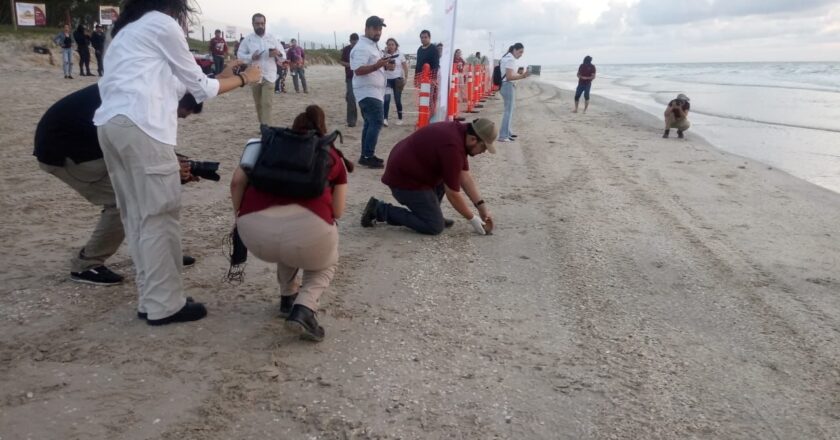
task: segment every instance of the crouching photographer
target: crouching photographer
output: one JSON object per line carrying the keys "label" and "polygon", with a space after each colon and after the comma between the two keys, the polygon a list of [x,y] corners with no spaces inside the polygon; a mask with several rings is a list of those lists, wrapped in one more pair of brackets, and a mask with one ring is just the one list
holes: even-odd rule
{"label": "crouching photographer", "polygon": [[[41,169],[64,182],[92,204],[103,207],[98,222],[86,244],[79,250],[74,252],[70,262],[70,278],[74,281],[99,285],[113,285],[121,283],[125,277],[110,270],[105,264],[106,260],[115,254],[125,237],[123,226],[117,205],[115,193],[105,163],[93,119],[94,113],[101,103],[98,85],[94,84],[73,93],[59,100],[47,110],[37,125],[34,142],[34,153]],[[218,181],[218,163],[193,161],[181,155],[185,159],[181,164],[181,182],[185,183],[205,178]],[[179,101],[178,118],[185,118],[192,114],[201,113],[203,106],[190,94],[186,94]],[[196,262],[193,257],[183,255],[183,262],[186,267]]]}
{"label": "crouching photographer", "polygon": [[684,138],[684,131],[688,130],[691,125],[687,118],[690,107],[690,99],[684,94],[679,94],[676,99],[670,101],[664,113],[665,125],[665,129],[662,138],[668,138],[672,127],[677,129],[678,138]]}

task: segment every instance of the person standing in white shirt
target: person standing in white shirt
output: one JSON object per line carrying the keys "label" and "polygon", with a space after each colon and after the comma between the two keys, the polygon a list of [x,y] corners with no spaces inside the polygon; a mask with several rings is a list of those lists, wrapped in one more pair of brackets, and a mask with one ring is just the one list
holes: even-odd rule
{"label": "person standing in white shirt", "polygon": [[504,110],[503,117],[499,133],[499,142],[512,142],[516,136],[511,131],[511,123],[515,106],[515,86],[514,81],[529,77],[528,71],[523,69],[521,74],[517,61],[524,52],[524,46],[520,43],[515,43],[505,55],[500,59],[500,68],[502,75],[502,83],[500,91],[504,101]]}
{"label": "person standing in white shirt", "polygon": [[281,56],[285,58],[286,54],[282,46],[276,38],[266,32],[266,18],[262,13],[257,13],[252,16],[252,24],[255,32],[248,35],[241,41],[238,52],[238,58],[244,62],[259,65],[262,69],[262,79],[259,83],[252,86],[252,90],[258,118],[260,124],[271,126],[272,114],[272,103],[274,87],[274,83],[277,77],[276,57]]}
{"label": "person standing in white shirt", "polygon": [[386,69],[385,74],[387,87],[386,94],[384,98],[384,118],[383,125],[388,127],[388,118],[391,96],[393,96],[395,103],[398,118],[397,125],[402,125],[403,113],[403,108],[401,98],[402,92],[406,83],[405,78],[408,67],[405,57],[400,53],[398,42],[393,38],[389,38],[386,42],[386,49],[384,55],[390,57],[397,56],[390,61],[389,66],[393,66],[393,70]]}
{"label": "person standing in white shirt", "polygon": [[179,217],[181,202],[180,166],[175,153],[179,96],[188,91],[200,102],[249,83],[259,81],[262,73],[257,65],[239,74],[213,80],[204,75],[189,50],[183,28],[193,10],[186,0],[124,0],[122,13],[112,29],[113,40],[103,59],[108,68],[98,84],[102,103],[93,116],[98,138],[114,189],[131,256],[136,268],[136,282],[139,294],[138,315],[145,317],[149,326],[198,320],[206,315],[206,309],[201,303],[189,301],[184,294],[181,274],[182,256]]}
{"label": "person standing in white shirt", "polygon": [[377,16],[371,16],[365,22],[365,34],[353,48],[350,54],[350,67],[354,74],[352,81],[354,95],[361,111],[364,121],[361,143],[361,156],[358,163],[369,168],[384,168],[384,160],[375,156],[375,150],[379,135],[384,119],[384,98],[386,86],[385,68],[391,60],[382,56],[378,43],[382,33],[382,27],[386,26],[383,19]]}

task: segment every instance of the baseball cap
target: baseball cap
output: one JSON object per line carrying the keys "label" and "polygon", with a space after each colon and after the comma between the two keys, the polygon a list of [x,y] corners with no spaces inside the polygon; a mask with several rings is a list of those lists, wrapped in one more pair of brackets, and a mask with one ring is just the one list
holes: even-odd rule
{"label": "baseball cap", "polygon": [[488,152],[495,155],[496,151],[494,144],[493,143],[498,136],[498,132],[495,126],[495,123],[488,119],[484,118],[477,118],[470,123],[474,131],[481,141],[485,143]]}
{"label": "baseball cap", "polygon": [[365,23],[365,27],[384,27],[388,26],[384,23],[384,19],[377,16],[371,16],[369,17],[368,17]]}
{"label": "baseball cap", "polygon": [[677,99],[685,101],[690,101],[690,99],[684,94],[679,94],[677,97]]}

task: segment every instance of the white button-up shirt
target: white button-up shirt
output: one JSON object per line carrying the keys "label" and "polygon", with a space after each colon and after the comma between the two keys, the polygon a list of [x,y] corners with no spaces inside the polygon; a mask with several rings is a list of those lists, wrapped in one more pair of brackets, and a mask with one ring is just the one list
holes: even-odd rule
{"label": "white button-up shirt", "polygon": [[[353,92],[357,103],[366,98],[373,98],[383,101],[386,90],[386,80],[384,67],[365,75],[354,74],[352,82],[353,86]],[[376,42],[362,35],[359,40],[350,52],[350,68],[354,71],[360,67],[374,64],[382,58],[382,53]]]}
{"label": "white button-up shirt", "polygon": [[147,135],[160,142],[176,146],[177,126],[177,109],[179,97],[179,87],[183,87],[194,96],[198,103],[218,95],[219,85],[218,80],[206,78],[189,49],[181,27],[171,16],[152,10],[121,29],[106,51],[104,59],[106,73],[98,83],[102,104],[94,114],[94,125],[101,126],[117,115],[125,115]]}
{"label": "white button-up shirt", "polygon": [[269,55],[269,49],[277,49],[284,58],[285,56],[285,51],[280,43],[271,35],[266,32],[262,37],[254,33],[249,34],[241,42],[237,54],[239,59],[246,63],[253,63],[252,58],[253,54],[259,52],[260,56],[258,62],[262,70],[262,78],[267,81],[274,82],[277,77],[277,71],[276,60]]}

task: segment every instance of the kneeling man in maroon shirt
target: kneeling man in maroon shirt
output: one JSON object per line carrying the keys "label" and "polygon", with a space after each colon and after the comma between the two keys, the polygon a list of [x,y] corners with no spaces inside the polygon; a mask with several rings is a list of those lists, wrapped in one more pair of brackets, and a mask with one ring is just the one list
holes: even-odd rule
{"label": "kneeling man in maroon shirt", "polygon": [[[390,153],[382,180],[389,187],[395,199],[407,208],[392,205],[371,197],[362,214],[361,223],[363,227],[373,227],[376,222],[385,222],[391,225],[405,226],[422,234],[437,235],[455,222],[443,218],[440,204],[444,193],[455,210],[470,222],[476,232],[483,235],[493,229],[493,222],[486,204],[482,199],[469,169],[468,156],[474,156],[487,151],[495,155],[494,141],[499,135],[493,122],[483,117],[466,124],[454,121],[433,123],[413,133],[398,143]],[[460,193],[461,188],[479,212],[476,216]]]}

